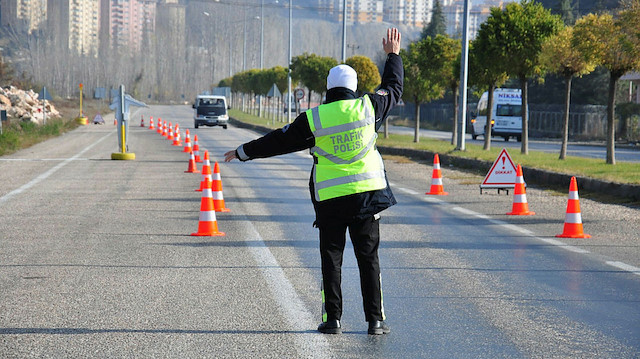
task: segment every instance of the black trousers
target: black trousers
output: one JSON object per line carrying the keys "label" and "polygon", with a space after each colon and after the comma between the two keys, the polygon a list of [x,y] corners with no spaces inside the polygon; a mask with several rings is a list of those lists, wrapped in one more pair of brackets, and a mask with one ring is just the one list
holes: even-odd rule
{"label": "black trousers", "polygon": [[356,220],[349,222],[341,222],[324,225],[319,227],[320,235],[320,248],[325,301],[324,308],[327,314],[327,319],[341,319],[342,311],[341,269],[346,238],[346,232],[348,228],[360,272],[360,282],[366,321],[384,320],[378,251],[380,239],[379,232],[379,220],[371,216],[363,220]]}

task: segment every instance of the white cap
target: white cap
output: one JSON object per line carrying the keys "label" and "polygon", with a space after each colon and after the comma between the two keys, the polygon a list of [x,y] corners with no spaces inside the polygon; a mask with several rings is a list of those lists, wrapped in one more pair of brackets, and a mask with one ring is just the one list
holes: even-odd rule
{"label": "white cap", "polygon": [[342,87],[347,88],[355,92],[357,88],[357,74],[355,70],[351,67],[345,64],[341,64],[332,68],[329,72],[327,79],[327,90],[337,87]]}

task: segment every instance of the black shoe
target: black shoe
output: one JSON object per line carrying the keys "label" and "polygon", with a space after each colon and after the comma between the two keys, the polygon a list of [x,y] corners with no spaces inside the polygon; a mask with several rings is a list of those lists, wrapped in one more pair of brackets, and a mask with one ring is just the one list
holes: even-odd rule
{"label": "black shoe", "polygon": [[318,331],[325,334],[340,334],[342,333],[341,326],[339,320],[329,320],[326,322],[321,323],[318,327]]}
{"label": "black shoe", "polygon": [[379,335],[386,334],[390,333],[390,328],[386,325],[384,321],[381,321],[376,320],[369,322],[368,333],[368,334],[373,335]]}

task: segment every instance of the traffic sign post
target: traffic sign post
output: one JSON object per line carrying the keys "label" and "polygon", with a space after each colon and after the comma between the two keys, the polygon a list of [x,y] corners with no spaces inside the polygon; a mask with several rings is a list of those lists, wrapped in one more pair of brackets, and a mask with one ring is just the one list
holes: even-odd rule
{"label": "traffic sign post", "polygon": [[80,111],[79,115],[76,119],[77,122],[82,125],[87,125],[88,123],[88,119],[83,113],[83,108],[82,104],[83,96],[83,84],[81,83],[79,84],[80,100]]}
{"label": "traffic sign post", "polygon": [[125,94],[124,84],[120,86],[119,96],[115,98],[110,106],[110,109],[115,110],[115,116],[117,120],[118,130],[118,141],[120,152],[112,153],[111,158],[113,160],[135,160],[135,153],[126,153],[127,149],[126,140],[128,139],[129,107],[131,106],[148,107],[145,103],[136,100],[130,96]]}
{"label": "traffic sign post", "polygon": [[47,87],[43,87],[43,88],[39,94],[39,97],[42,101],[43,121],[43,125],[46,124],[46,100],[51,101],[52,99],[49,93],[46,88]]}
{"label": "traffic sign post", "polygon": [[505,148],[503,148],[490,169],[480,186],[480,193],[482,194],[484,188],[496,188],[499,192],[504,189],[508,195],[508,189],[515,187],[516,175],[516,168],[510,156]]}

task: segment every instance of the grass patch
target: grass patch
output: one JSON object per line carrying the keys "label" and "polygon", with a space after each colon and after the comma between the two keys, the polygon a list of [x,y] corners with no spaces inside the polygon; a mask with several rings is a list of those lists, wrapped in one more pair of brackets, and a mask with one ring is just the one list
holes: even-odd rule
{"label": "grass patch", "polygon": [[[229,112],[229,116],[239,121],[246,123],[267,127],[273,129],[281,128],[287,124],[286,119],[285,122],[280,122],[276,119],[275,121],[271,119],[262,118],[254,115],[245,113],[240,110],[236,109],[230,109]],[[295,114],[292,113],[292,121],[295,117]]]}
{"label": "grass patch", "polygon": [[[619,162],[615,165],[606,164],[604,160],[569,156],[564,160],[558,160],[559,154],[530,151],[528,155],[524,155],[517,151],[509,152],[515,164],[520,164],[524,167],[536,168],[574,176],[581,176],[619,183],[640,184],[640,164],[624,162]],[[503,147],[495,146],[489,151],[483,150],[481,145],[466,143],[466,151],[456,151],[454,146],[445,141],[435,139],[421,138],[419,143],[413,143],[413,135],[404,135],[390,134],[388,138],[379,137],[377,143],[381,146],[425,150],[459,157],[476,159],[494,162]],[[270,120],[244,113],[239,110],[231,110],[230,115],[240,121],[272,128],[283,127],[286,123],[276,121],[274,125]],[[406,161],[399,158],[392,158],[397,162]],[[390,156],[384,157],[391,160]]]}
{"label": "grass patch", "polygon": [[[38,125],[29,121],[20,121],[12,118],[8,123],[3,123],[3,133],[0,137],[0,156],[10,154],[38,143],[57,136],[74,129],[79,126],[75,120],[79,113],[78,100],[68,99],[63,100],[59,99],[54,101],[54,105],[63,118],[53,119],[48,117],[46,125]],[[89,118],[90,124],[95,114],[100,113],[105,114],[109,112],[108,103],[99,100],[89,99],[85,99],[83,107],[83,112]]]}
{"label": "grass patch", "polygon": [[78,125],[75,121],[71,120],[56,119],[48,120],[46,124],[41,126],[29,121],[13,122],[3,126],[3,132],[0,136],[0,156],[13,153],[23,148],[29,147],[35,144],[60,135],[77,127]]}
{"label": "grass patch", "polygon": [[[615,165],[607,165],[604,160],[569,156],[564,160],[558,160],[558,154],[530,151],[528,155],[524,155],[517,151],[509,152],[515,164],[520,164],[524,167],[537,168],[570,175],[582,176],[620,183],[640,184],[640,164],[624,162],[619,162]],[[419,143],[413,143],[413,136],[390,134],[388,139],[379,137],[378,144],[382,146],[419,149],[466,158],[478,159],[493,162],[497,157],[502,148],[496,145],[490,151],[484,151],[480,145],[466,144],[466,151],[456,151],[454,146],[445,141],[421,138]]]}

